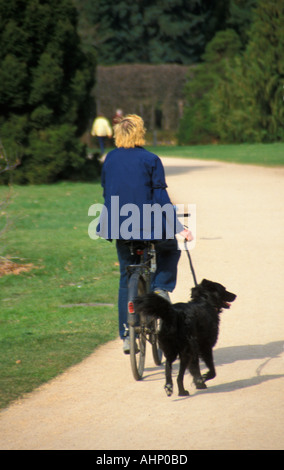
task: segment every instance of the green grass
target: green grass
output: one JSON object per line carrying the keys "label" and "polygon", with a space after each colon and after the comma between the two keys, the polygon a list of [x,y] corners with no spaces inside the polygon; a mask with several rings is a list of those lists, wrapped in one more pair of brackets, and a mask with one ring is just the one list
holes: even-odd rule
{"label": "green grass", "polygon": [[[92,219],[88,214],[89,205],[102,200],[100,184],[62,183],[51,186],[15,187],[13,201],[8,209],[13,222],[12,227],[1,240],[1,255],[11,256],[15,262],[23,264],[31,263],[36,267],[28,272],[17,275],[8,275],[0,278],[0,407],[6,406],[13,400],[59,374],[88,355],[99,345],[117,336],[117,296],[119,273],[117,264],[115,245],[104,240],[91,240],[88,236],[88,226]],[[61,307],[65,305],[82,303],[112,304],[115,306],[75,307]],[[7,190],[0,186],[0,202]]]}
{"label": "green grass", "polygon": [[280,166],[284,165],[284,143],[274,143],[270,144],[250,144],[228,145],[207,145],[185,146],[167,146],[148,147],[146,148],[160,156],[169,157],[187,158],[198,159],[213,160],[237,163],[242,164],[248,164],[270,166]]}

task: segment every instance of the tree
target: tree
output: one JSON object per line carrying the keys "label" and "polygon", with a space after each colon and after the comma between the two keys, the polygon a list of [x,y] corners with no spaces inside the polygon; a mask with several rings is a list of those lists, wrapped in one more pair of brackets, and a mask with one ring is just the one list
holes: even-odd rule
{"label": "tree", "polygon": [[218,138],[218,132],[216,126],[216,116],[212,108],[212,97],[217,82],[224,72],[227,62],[232,60],[235,55],[239,53],[241,46],[238,34],[233,30],[219,31],[207,46],[203,58],[204,62],[198,65],[193,71],[193,78],[189,76],[185,89],[186,103],[185,112],[180,124],[178,136],[180,143],[210,143]]}
{"label": "tree", "polygon": [[7,150],[19,142],[23,150],[22,162],[15,175],[15,180],[19,182],[50,182],[67,173],[67,169],[83,169],[85,162],[85,149],[78,139],[88,125],[90,106],[90,92],[93,86],[95,63],[93,54],[83,52],[82,46],[77,30],[77,12],[71,0],[0,0],[0,100],[1,104],[0,119],[0,129],[1,137]]}
{"label": "tree", "polygon": [[[193,79],[188,80],[185,91],[187,102],[185,114],[180,126],[179,135],[180,143],[197,143],[214,141],[229,142],[272,142],[284,139],[284,110],[283,103],[284,55],[284,5],[282,0],[260,0],[256,2],[252,0],[246,4],[243,0],[236,0],[230,4],[230,16],[227,20],[227,24],[234,25],[234,30],[219,31],[206,47],[202,63],[197,66]],[[251,11],[251,26],[248,30],[249,19],[248,12]]]}
{"label": "tree", "polygon": [[218,117],[218,127],[220,135],[223,141],[236,141],[240,142],[249,141],[271,142],[284,139],[284,118],[283,95],[284,71],[284,5],[282,0],[260,0],[256,9],[247,47],[241,57],[227,67],[223,77],[216,86],[212,100],[214,111]]}
{"label": "tree", "polygon": [[92,25],[94,32],[91,39],[98,52],[98,63],[102,65],[113,65],[131,63],[146,63],[159,64],[170,63],[189,64],[199,61],[207,43],[214,35],[216,31],[223,28],[228,14],[228,0],[147,0],[134,2],[130,0],[74,0],[80,9],[82,25],[86,28],[86,24]]}
{"label": "tree", "polygon": [[258,0],[229,0],[229,8],[227,22],[227,27],[235,30],[239,37],[242,45],[242,49],[245,49],[249,39],[249,35],[252,18],[252,12],[255,8],[257,6]]}

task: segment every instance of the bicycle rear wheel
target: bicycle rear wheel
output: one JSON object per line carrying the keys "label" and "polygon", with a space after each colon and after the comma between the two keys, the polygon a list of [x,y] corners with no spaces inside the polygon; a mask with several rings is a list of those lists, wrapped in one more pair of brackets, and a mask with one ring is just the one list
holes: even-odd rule
{"label": "bicycle rear wheel", "polygon": [[130,278],[128,288],[128,306],[129,328],[130,354],[131,369],[135,380],[141,380],[144,372],[146,352],[146,336],[140,323],[140,318],[136,316],[133,303],[136,297],[146,293],[146,288],[145,281],[139,273],[133,273]]}

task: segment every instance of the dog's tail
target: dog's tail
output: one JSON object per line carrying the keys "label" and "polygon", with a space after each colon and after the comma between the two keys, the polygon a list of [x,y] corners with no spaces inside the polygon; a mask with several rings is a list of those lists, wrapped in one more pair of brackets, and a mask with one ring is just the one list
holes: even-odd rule
{"label": "dog's tail", "polygon": [[164,321],[172,317],[173,311],[171,303],[165,299],[158,295],[154,293],[150,293],[143,296],[136,298],[134,302],[135,313],[136,312],[143,315],[151,316],[156,318],[160,318]]}

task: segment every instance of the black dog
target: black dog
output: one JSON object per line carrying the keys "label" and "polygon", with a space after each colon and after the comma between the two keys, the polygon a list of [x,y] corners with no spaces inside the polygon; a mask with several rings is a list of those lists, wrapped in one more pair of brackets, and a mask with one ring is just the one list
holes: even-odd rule
{"label": "black dog", "polygon": [[[192,300],[187,303],[180,303],[172,304],[156,294],[152,293],[137,298],[135,302],[135,311],[148,316],[162,319],[161,326],[158,336],[159,344],[166,358],[166,383],[165,388],[167,395],[171,396],[173,392],[172,371],[172,363],[180,356],[180,366],[177,380],[179,396],[186,396],[190,394],[184,388],[183,381],[185,370],[188,368],[193,377],[197,389],[207,388],[205,382],[216,377],[212,350],[218,339],[219,325],[219,315],[223,308],[228,309],[237,296],[227,291],[221,284],[204,279],[201,283],[192,289]],[[209,370],[202,376],[199,365],[199,357],[202,358]]]}

